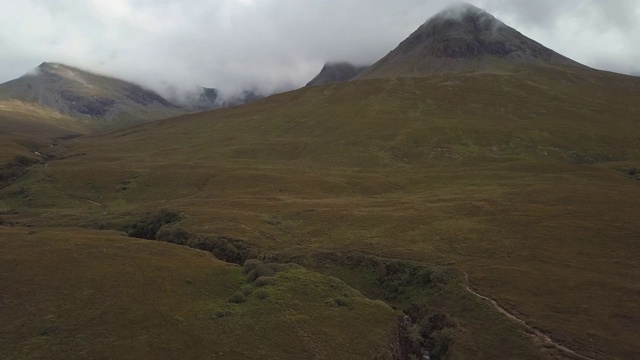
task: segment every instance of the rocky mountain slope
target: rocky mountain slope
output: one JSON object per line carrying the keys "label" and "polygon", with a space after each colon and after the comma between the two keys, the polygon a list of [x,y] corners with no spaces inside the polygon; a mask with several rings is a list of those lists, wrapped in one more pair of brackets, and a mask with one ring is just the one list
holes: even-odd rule
{"label": "rocky mountain slope", "polygon": [[485,11],[469,4],[459,4],[448,8],[432,17],[387,55],[356,77],[359,79],[393,77],[406,77],[427,76],[435,74],[466,71],[475,72],[499,72],[508,71],[519,65],[585,67],[578,63],[549,49],[525,36],[516,30],[508,26]]}
{"label": "rocky mountain slope", "polygon": [[170,102],[156,93],[129,82],[95,74],[62,64],[44,62],[33,71],[16,79],[0,85],[0,100],[15,100],[37,104],[61,114],[87,120],[90,124],[101,125],[116,125],[122,123],[136,123],[178,115],[187,112],[183,108]]}
{"label": "rocky mountain slope", "polygon": [[306,84],[306,86],[314,86],[325,85],[349,81],[355,77],[369,66],[360,66],[345,62],[330,62],[325,64],[321,70],[311,81]]}
{"label": "rocky mountain slope", "polygon": [[100,75],[62,64],[44,62],[31,72],[11,81],[0,84],[0,101],[20,102],[50,110],[60,115],[75,118],[84,122],[88,128],[116,128],[184,114],[238,105],[254,101],[263,97],[254,90],[247,90],[235,96],[223,97],[217,89],[204,87],[196,89],[193,93],[184,94],[168,91],[171,96],[164,97],[153,91],[127,81]]}

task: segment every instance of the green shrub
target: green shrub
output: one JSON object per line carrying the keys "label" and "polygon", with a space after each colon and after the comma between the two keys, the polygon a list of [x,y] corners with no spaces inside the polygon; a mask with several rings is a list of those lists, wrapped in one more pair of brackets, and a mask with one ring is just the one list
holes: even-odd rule
{"label": "green shrub", "polygon": [[240,291],[243,295],[248,296],[253,292],[253,287],[249,285],[244,285],[240,290]]}
{"label": "green shrub", "polygon": [[434,359],[441,358],[445,358],[449,349],[450,349],[454,342],[455,336],[455,330],[451,328],[444,328],[444,329],[434,332],[432,336],[434,340],[434,345],[431,353]]}
{"label": "green shrub", "polygon": [[218,259],[231,263],[242,264],[249,259],[257,256],[255,248],[246,242],[238,239],[234,239],[227,237],[219,237],[214,240],[198,244],[198,248],[212,252]]}
{"label": "green shrub", "polygon": [[335,307],[338,306],[335,300],[336,299],[330,298],[326,299],[325,298],[324,304],[331,307]]}
{"label": "green shrub", "polygon": [[269,297],[269,292],[263,289],[260,289],[256,291],[255,294],[258,299],[263,300]]}
{"label": "green shrub", "polygon": [[351,303],[352,302],[348,299],[344,297],[338,297],[336,298],[335,299],[335,303],[339,306],[349,306]]}
{"label": "green shrub", "polygon": [[247,301],[247,299],[245,295],[241,293],[235,293],[230,297],[228,298],[228,302],[230,303],[234,303],[238,304],[243,303]]}
{"label": "green shrub", "polygon": [[213,315],[213,317],[218,318],[228,317],[232,315],[233,313],[229,310],[217,310]]}
{"label": "green shrub", "polygon": [[246,260],[243,264],[243,273],[246,274],[253,270],[257,267],[263,263],[260,260],[256,259],[248,259],[250,260]]}
{"label": "green shrub", "polygon": [[259,277],[266,276],[274,276],[276,272],[273,268],[266,264],[261,264],[249,272],[248,273],[246,277],[246,278],[248,282],[252,282],[259,278]]}
{"label": "green shrub", "polygon": [[261,287],[272,285],[273,285],[276,283],[276,279],[274,277],[266,276],[261,276],[256,279],[254,283],[255,283],[256,286]]}
{"label": "green shrub", "polygon": [[127,224],[121,229],[124,231],[131,237],[155,240],[158,232],[163,225],[172,224],[178,222],[182,217],[179,213],[165,209],[161,209],[149,213],[140,219],[132,223]]}
{"label": "green shrub", "polygon": [[448,279],[447,280],[447,275],[442,269],[438,268],[432,268],[431,270],[430,279],[431,283],[436,284],[446,284]]}
{"label": "green shrub", "polygon": [[167,242],[180,245],[187,245],[189,241],[193,236],[192,234],[181,228],[168,225],[163,225],[157,232],[155,236],[156,240]]}

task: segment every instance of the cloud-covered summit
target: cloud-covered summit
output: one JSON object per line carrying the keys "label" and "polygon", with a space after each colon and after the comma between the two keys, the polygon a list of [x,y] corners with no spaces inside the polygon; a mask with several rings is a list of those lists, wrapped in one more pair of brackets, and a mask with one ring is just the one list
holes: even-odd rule
{"label": "cloud-covered summit", "polygon": [[[352,0],[338,3],[321,0],[222,0],[218,1],[80,0],[49,1],[43,0],[0,0],[0,83],[16,78],[44,61],[60,62],[102,74],[123,78],[160,91],[169,84],[184,92],[197,86],[218,88],[226,94],[254,88],[265,93],[303,85],[316,74],[328,60],[337,59],[354,63],[373,63],[382,57],[427,19],[453,3],[447,0],[400,0],[391,2],[384,0]],[[518,0],[475,0],[472,5],[485,9],[522,33],[551,48],[589,66],[627,73],[640,73],[640,49],[636,45],[635,34],[640,33],[640,2],[629,0],[606,2],[595,0],[576,0],[568,2],[545,0],[526,2]]]}

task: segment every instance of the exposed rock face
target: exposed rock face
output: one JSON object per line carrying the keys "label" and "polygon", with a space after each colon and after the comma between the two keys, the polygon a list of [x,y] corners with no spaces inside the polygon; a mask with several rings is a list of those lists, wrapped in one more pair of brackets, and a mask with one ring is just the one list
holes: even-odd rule
{"label": "exposed rock face", "polygon": [[115,120],[136,123],[176,115],[187,112],[184,108],[174,104],[156,93],[129,82],[98,75],[65,65],[45,62],[38,66],[34,71],[19,78],[0,85],[0,99],[11,100],[16,100],[35,103],[61,114],[101,122],[110,122]]}
{"label": "exposed rock face", "polygon": [[578,63],[555,52],[528,38],[483,10],[469,4],[453,5],[432,17],[385,57],[361,73],[357,78],[366,78],[424,76],[441,73],[468,71],[505,71],[513,64],[528,64],[542,66],[583,66]]}
{"label": "exposed rock face", "polygon": [[306,86],[315,86],[346,82],[352,79],[368,67],[369,66],[359,66],[346,62],[338,62],[336,63],[326,63],[321,70],[319,74],[314,77]]}

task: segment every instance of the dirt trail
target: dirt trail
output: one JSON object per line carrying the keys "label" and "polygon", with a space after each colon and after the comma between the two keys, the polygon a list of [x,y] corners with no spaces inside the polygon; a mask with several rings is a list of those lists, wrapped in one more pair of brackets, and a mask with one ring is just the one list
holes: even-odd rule
{"label": "dirt trail", "polygon": [[105,205],[101,203],[88,198],[71,194],[65,191],[54,185],[51,185],[53,188],[67,196],[80,200],[83,200],[98,206],[102,207],[104,210],[104,214],[107,214],[109,210],[108,206]]}
{"label": "dirt trail", "polygon": [[551,346],[564,353],[583,360],[595,360],[595,359],[579,354],[572,350],[556,342],[546,334],[536,329],[525,322],[525,321],[514,315],[501,306],[494,300],[478,293],[471,289],[470,284],[469,276],[465,271],[461,269],[465,276],[465,289],[470,293],[477,297],[487,301],[492,304],[494,308],[507,317],[523,325],[527,331],[529,333],[543,344]]}

